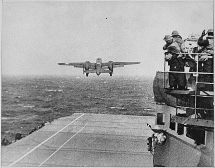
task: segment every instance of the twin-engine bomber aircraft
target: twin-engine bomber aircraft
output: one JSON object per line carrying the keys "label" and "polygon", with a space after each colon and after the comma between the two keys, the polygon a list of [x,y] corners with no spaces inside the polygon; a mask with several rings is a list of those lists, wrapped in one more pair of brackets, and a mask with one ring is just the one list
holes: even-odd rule
{"label": "twin-engine bomber aircraft", "polygon": [[116,62],[110,61],[106,63],[102,63],[102,59],[101,58],[97,58],[96,61],[96,63],[90,63],[89,61],[77,63],[57,63],[60,65],[64,65],[73,66],[79,68],[83,68],[83,73],[86,73],[86,77],[87,75],[88,77],[89,73],[95,73],[99,76],[102,73],[109,73],[111,77],[113,73],[113,68],[120,67],[124,67],[124,65],[138,64],[141,62]]}

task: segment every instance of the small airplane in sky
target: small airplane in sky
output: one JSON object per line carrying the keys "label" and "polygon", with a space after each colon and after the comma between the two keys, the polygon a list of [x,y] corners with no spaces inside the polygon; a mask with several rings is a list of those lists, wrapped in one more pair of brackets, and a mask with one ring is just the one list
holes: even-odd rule
{"label": "small airplane in sky", "polygon": [[124,65],[138,64],[141,62],[116,62],[110,61],[106,63],[102,63],[102,59],[101,58],[97,58],[96,61],[96,63],[90,63],[89,61],[76,63],[58,63],[58,65],[64,65],[73,66],[79,68],[83,68],[83,75],[85,72],[87,77],[89,74],[90,73],[95,73],[99,76],[102,73],[109,73],[111,77],[113,73],[113,68],[120,67],[124,67]]}

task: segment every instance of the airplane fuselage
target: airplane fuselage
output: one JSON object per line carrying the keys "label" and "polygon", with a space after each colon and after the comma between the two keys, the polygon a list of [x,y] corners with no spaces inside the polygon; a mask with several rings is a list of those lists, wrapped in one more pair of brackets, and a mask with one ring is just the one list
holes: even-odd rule
{"label": "airplane fuselage", "polygon": [[99,75],[101,74],[102,64],[102,59],[101,58],[97,58],[96,61],[96,74]]}

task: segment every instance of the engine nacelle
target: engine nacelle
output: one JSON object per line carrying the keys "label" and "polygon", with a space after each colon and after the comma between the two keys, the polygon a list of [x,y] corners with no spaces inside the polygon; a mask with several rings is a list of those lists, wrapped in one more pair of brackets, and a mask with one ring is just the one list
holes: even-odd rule
{"label": "engine nacelle", "polygon": [[108,63],[108,67],[111,72],[113,72],[113,61],[109,61]]}
{"label": "engine nacelle", "polygon": [[89,70],[90,64],[89,60],[88,62],[87,60],[84,65],[84,69],[87,70]]}

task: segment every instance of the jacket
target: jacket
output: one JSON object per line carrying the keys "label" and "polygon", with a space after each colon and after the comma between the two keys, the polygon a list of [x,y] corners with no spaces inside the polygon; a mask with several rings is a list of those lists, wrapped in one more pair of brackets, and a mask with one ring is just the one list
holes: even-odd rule
{"label": "jacket", "polygon": [[185,44],[183,40],[179,37],[173,37],[174,42],[175,42],[179,45],[180,49],[180,52],[185,53]]}
{"label": "jacket", "polygon": [[184,69],[184,63],[182,59],[183,58],[178,58],[178,54],[180,53],[180,48],[178,44],[178,43],[173,41],[173,43],[169,45],[164,46],[163,49],[165,48],[167,51],[167,52],[172,54],[172,58],[168,61],[168,63],[170,66],[170,71],[183,71]]}

